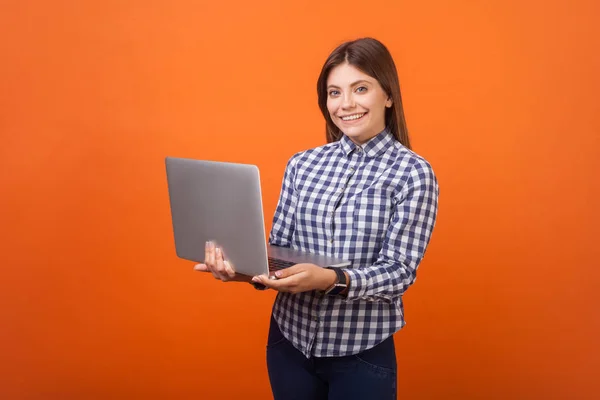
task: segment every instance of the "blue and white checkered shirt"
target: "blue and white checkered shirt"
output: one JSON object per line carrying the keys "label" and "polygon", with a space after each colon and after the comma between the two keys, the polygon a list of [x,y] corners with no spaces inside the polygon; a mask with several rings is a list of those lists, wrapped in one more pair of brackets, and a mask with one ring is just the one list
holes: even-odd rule
{"label": "blue and white checkered shirt", "polygon": [[269,243],[318,254],[323,254],[352,261],[352,266],[345,270],[351,279],[347,298],[324,296],[315,290],[298,294],[278,293],[273,309],[273,314],[284,336],[307,357],[345,356],[358,353],[375,346],[404,326],[402,295],[415,280],[417,268],[426,250],[436,219],[439,188],[436,177],[428,162],[399,143],[386,129],[361,147],[344,135],[340,141],[295,154],[287,163],[279,201],[275,212]]}

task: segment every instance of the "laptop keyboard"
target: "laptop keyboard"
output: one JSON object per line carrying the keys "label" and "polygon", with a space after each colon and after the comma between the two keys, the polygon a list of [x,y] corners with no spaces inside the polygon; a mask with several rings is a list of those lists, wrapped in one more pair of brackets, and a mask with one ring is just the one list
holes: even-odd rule
{"label": "laptop keyboard", "polygon": [[283,260],[270,257],[268,257],[269,269],[270,271],[284,269],[292,266],[296,264],[294,263],[289,261],[285,261]]}

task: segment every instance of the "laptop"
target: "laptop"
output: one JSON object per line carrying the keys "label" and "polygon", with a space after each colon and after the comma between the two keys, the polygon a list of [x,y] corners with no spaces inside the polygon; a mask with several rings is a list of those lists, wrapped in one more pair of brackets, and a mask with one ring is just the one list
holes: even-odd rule
{"label": "laptop", "polygon": [[344,267],[352,265],[350,261],[330,257],[267,244],[265,230],[259,171],[256,165],[166,157],[165,162],[176,255],[183,259],[200,263],[204,262],[205,242],[212,241],[223,249],[226,259],[234,266],[236,273],[252,276],[265,274],[270,275],[275,270],[285,268],[300,263],[310,263],[325,267]]}

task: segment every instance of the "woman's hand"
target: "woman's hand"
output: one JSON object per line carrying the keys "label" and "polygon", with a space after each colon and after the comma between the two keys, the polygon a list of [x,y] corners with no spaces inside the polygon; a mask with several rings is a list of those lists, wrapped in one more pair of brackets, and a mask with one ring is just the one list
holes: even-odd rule
{"label": "woman's hand", "polygon": [[205,259],[204,263],[201,263],[194,266],[194,270],[202,272],[210,272],[215,278],[225,282],[230,281],[247,282],[251,282],[251,277],[235,273],[235,270],[231,263],[225,259],[222,248],[218,247],[212,242],[207,242],[205,246]]}
{"label": "woman's hand", "polygon": [[325,290],[331,286],[336,281],[336,273],[330,269],[326,269],[316,265],[315,264],[298,264],[275,272],[276,280],[270,279],[265,275],[254,276],[251,281],[259,283],[281,292],[298,293],[313,290]]}

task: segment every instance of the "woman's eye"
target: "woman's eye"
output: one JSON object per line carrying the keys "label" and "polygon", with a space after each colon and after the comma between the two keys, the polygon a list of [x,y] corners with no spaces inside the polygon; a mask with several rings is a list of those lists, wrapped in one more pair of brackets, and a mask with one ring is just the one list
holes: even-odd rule
{"label": "woman's eye", "polygon": [[330,96],[335,96],[339,95],[339,91],[335,90],[331,90],[329,93]]}
{"label": "woman's eye", "polygon": [[360,93],[368,91],[367,90],[367,88],[363,86],[359,87],[355,90]]}

